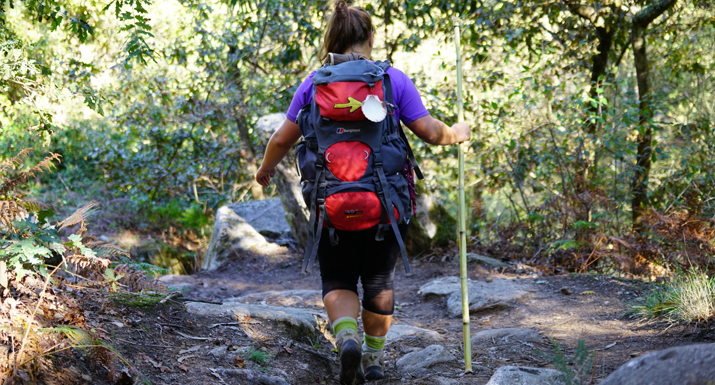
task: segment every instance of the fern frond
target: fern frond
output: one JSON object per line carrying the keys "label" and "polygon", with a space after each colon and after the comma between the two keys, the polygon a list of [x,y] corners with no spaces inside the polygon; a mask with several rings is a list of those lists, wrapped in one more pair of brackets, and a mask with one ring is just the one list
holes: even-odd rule
{"label": "fern frond", "polygon": [[0,200],[0,223],[7,227],[12,228],[12,223],[21,219],[27,216],[28,214],[27,210],[23,206],[24,201],[19,201],[20,203],[18,205],[18,200]]}
{"label": "fern frond", "polygon": [[103,281],[103,275],[106,269],[110,266],[111,262],[109,259],[79,254],[74,254],[65,258],[69,264],[74,270],[76,274],[87,279],[92,280]]}
{"label": "fern frond", "polygon": [[155,273],[144,269],[139,269],[136,264],[128,264],[119,264],[114,267],[114,274],[117,275],[121,274],[124,276],[118,281],[123,285],[125,285],[127,292],[139,292],[143,290],[157,290],[158,286],[155,282],[148,280],[147,273],[155,277]]}
{"label": "fern frond", "polygon": [[31,177],[35,177],[37,172],[38,173],[44,172],[45,170],[50,171],[54,164],[55,161],[60,162],[61,155],[53,153],[52,153],[35,166],[28,170],[20,173],[14,178],[10,179],[5,179],[3,184],[0,188],[0,196],[7,196],[9,192],[16,190],[18,186]]}
{"label": "fern frond", "polygon": [[66,257],[67,261],[77,266],[78,268],[85,269],[92,266],[97,266],[97,269],[101,269],[102,272],[109,266],[111,262],[109,259],[98,257],[79,254],[74,254]]}
{"label": "fern frond", "polygon": [[50,206],[44,203],[35,201],[22,201],[22,203],[25,209],[29,212],[31,212],[36,213],[40,211],[49,209],[51,207]]}
{"label": "fern frond", "polygon": [[21,150],[16,157],[9,158],[1,161],[0,164],[0,175],[19,166],[27,155],[34,150],[31,148],[26,148]]}
{"label": "fern frond", "polygon": [[85,221],[95,212],[96,212],[99,205],[96,201],[92,201],[76,211],[64,220],[58,224],[58,231],[62,229]]}
{"label": "fern frond", "polygon": [[41,161],[34,167],[27,171],[34,177],[36,173],[41,173],[45,171],[51,171],[55,166],[54,162],[61,162],[60,158],[63,156],[55,153],[50,153],[50,155],[46,157]]}
{"label": "fern frond", "polygon": [[127,251],[116,245],[109,243],[101,241],[86,241],[87,238],[85,238],[85,242],[86,246],[90,248],[100,257],[130,257],[130,252]]}

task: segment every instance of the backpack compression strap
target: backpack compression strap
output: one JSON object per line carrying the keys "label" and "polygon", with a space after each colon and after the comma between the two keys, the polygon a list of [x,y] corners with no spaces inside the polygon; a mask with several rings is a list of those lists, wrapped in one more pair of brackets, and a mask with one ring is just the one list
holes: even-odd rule
{"label": "backpack compression strap", "polygon": [[[392,114],[393,123],[394,123],[400,136],[406,145],[407,153],[409,159],[416,176],[419,180],[423,180],[424,178],[423,174],[415,157],[408,140],[400,123],[395,118],[394,114]],[[383,78],[386,91],[386,101],[391,104],[393,104],[393,96],[390,76],[387,74],[387,70],[390,66],[389,61],[380,61],[375,63],[377,65],[382,68],[385,73]],[[394,104],[392,108],[396,108]]]}
{"label": "backpack compression strap", "polygon": [[[389,218],[392,229],[401,251],[405,272],[409,273],[410,269],[405,246],[400,233],[394,213],[392,200],[390,196],[389,189],[387,189],[388,183],[383,168],[382,158],[380,152],[374,152],[374,168],[378,177],[380,184],[377,192],[380,199]],[[381,237],[381,232],[379,228],[375,238]]]}
{"label": "backpack compression strap", "polygon": [[311,202],[314,202],[314,207],[310,210],[309,227],[310,225],[309,236],[309,242],[305,250],[303,263],[301,271],[305,274],[312,271],[312,265],[315,259],[319,245],[324,220],[327,216],[327,212],[325,206],[324,188],[320,194],[318,191],[321,187],[325,188],[323,157],[319,152],[316,162],[316,176],[313,189],[311,193]]}

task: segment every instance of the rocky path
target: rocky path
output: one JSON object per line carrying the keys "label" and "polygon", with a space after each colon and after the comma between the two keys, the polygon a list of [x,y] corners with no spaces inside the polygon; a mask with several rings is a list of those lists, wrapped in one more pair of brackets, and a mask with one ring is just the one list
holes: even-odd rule
{"label": "rocky path", "polygon": [[[642,283],[595,275],[541,276],[534,272],[496,265],[492,260],[470,262],[470,295],[473,374],[465,374],[462,347],[462,325],[458,291],[458,265],[445,258],[432,258],[432,262],[414,262],[411,276],[399,270],[396,282],[396,312],[386,348],[388,359],[387,377],[376,384],[565,384],[554,369],[552,339],[572,363],[578,341],[582,338],[596,358],[591,375],[581,374],[584,383],[599,383],[622,364],[634,357],[673,346],[712,341],[714,334],[678,326],[665,330],[662,325],[641,325],[624,316],[625,303],[636,300],[648,287]],[[318,273],[306,276],[299,274],[300,255],[292,254],[262,256],[245,253],[233,257],[216,271],[189,276],[169,276],[162,279],[171,290],[183,292],[191,301],[171,301],[151,309],[128,309],[118,317],[122,322],[108,324],[108,332],[120,340],[120,350],[143,376],[155,384],[336,384],[338,363],[320,299]],[[138,320],[133,328],[127,326],[133,313]]]}

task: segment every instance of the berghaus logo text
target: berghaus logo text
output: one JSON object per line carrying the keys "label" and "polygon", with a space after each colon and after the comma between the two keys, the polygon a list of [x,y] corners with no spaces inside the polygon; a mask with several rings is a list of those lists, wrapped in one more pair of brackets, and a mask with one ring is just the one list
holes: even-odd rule
{"label": "berghaus logo text", "polygon": [[358,133],[362,130],[358,129],[352,129],[338,128],[337,130],[337,134],[350,133]]}

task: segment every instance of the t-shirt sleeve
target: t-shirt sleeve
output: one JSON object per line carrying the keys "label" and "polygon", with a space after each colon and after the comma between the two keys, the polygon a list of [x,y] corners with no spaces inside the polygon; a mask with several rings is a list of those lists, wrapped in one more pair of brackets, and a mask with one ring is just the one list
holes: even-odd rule
{"label": "t-shirt sleeve", "polygon": [[312,87],[313,85],[312,80],[315,73],[316,72],[312,72],[300,85],[294,94],[292,101],[286,114],[286,118],[292,122],[296,122],[297,116],[301,108],[310,103],[312,98]]}
{"label": "t-shirt sleeve", "polygon": [[417,89],[417,88],[410,78],[402,71],[391,66],[387,71],[392,83],[393,91],[393,100],[398,109],[400,119],[406,126],[415,120],[430,114],[424,105]]}

